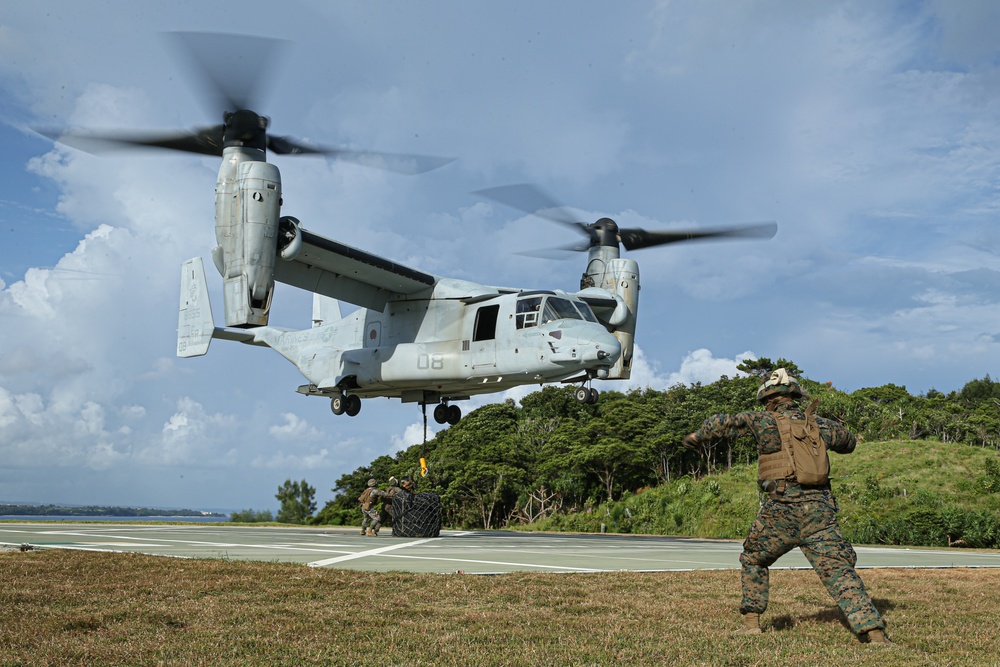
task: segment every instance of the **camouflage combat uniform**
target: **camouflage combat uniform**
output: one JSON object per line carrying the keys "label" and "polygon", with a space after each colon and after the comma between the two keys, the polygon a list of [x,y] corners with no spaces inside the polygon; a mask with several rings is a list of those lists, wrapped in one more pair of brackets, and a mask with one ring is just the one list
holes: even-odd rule
{"label": "camouflage combat uniform", "polygon": [[361,503],[361,507],[363,518],[361,526],[361,535],[368,535],[377,536],[381,526],[381,518],[376,503],[378,498],[383,498],[387,495],[385,491],[377,489],[377,485],[374,479],[369,479],[366,490],[359,499]]}
{"label": "camouflage combat uniform", "polygon": [[392,498],[403,490],[399,486],[398,480],[394,477],[390,477],[388,487],[384,492],[383,514],[388,517],[388,523],[392,523],[393,519],[392,514]]}
{"label": "camouflage combat uniform", "polygon": [[[884,630],[885,623],[873,604],[860,577],[855,570],[856,552],[842,535],[836,515],[838,508],[828,484],[817,486],[804,486],[789,481],[782,494],[773,489],[760,509],[744,545],[744,550],[740,557],[742,594],[740,614],[762,614],[768,606],[769,568],[778,558],[794,548],[799,547],[845,615],[853,631],[860,636],[872,630]],[[781,449],[781,440],[775,418],[766,411],[714,416],[705,421],[699,430],[690,436],[695,441],[705,441],[751,434],[756,439],[759,455],[774,453]],[[856,437],[838,422],[817,417],[821,435],[829,451],[845,454],[852,453],[856,445]],[[794,400],[785,398],[768,407],[796,419],[804,419],[805,415]]]}

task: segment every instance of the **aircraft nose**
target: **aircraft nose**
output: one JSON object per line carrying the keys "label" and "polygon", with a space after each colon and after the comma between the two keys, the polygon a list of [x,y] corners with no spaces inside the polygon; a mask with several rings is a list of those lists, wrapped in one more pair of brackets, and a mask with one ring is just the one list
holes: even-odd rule
{"label": "aircraft nose", "polygon": [[586,347],[586,351],[584,354],[584,361],[604,362],[609,366],[615,363],[621,355],[622,351],[621,345],[617,338],[602,328],[594,335],[591,341]]}

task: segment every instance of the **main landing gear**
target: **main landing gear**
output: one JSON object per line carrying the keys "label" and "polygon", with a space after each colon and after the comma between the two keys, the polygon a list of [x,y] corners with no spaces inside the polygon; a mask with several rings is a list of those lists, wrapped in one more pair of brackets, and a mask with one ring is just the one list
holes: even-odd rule
{"label": "main landing gear", "polygon": [[451,425],[455,425],[460,421],[462,414],[460,408],[454,405],[449,406],[446,402],[442,402],[435,407],[433,414],[435,421],[439,424],[447,423]]}
{"label": "main landing gear", "polygon": [[361,409],[361,399],[356,395],[347,395],[340,393],[332,397],[331,402],[331,410],[336,415],[346,414],[352,417],[357,415]]}
{"label": "main landing gear", "polygon": [[599,392],[595,389],[582,386],[575,390],[574,395],[577,401],[582,404],[597,404],[599,397]]}

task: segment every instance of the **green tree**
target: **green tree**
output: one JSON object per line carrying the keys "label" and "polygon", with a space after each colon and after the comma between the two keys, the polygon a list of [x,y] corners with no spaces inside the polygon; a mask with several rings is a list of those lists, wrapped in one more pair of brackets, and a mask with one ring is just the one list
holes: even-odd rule
{"label": "green tree", "polygon": [[964,386],[959,395],[962,401],[968,405],[973,406],[978,405],[983,402],[992,401],[995,405],[1000,406],[1000,382],[991,380],[989,373],[982,379],[976,379],[969,382]]}
{"label": "green tree", "polygon": [[229,522],[250,523],[268,522],[275,521],[270,510],[256,511],[251,508],[231,513]]}
{"label": "green tree", "polygon": [[772,362],[768,357],[761,357],[757,359],[747,359],[737,366],[738,370],[746,373],[754,377],[761,378],[767,377],[774,370],[780,368],[784,368],[790,375],[801,378],[802,372],[794,362],[781,358]]}
{"label": "green tree", "polygon": [[314,498],[316,489],[307,483],[305,479],[295,483],[288,478],[279,488],[276,497],[281,504],[276,521],[284,523],[302,524],[306,522],[317,508]]}

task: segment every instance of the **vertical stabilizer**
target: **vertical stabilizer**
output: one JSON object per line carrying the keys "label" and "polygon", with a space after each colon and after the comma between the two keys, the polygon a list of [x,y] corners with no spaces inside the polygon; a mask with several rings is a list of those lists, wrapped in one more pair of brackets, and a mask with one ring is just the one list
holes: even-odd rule
{"label": "vertical stabilizer", "polygon": [[215,326],[210,304],[203,262],[201,256],[187,260],[182,265],[177,347],[177,356],[182,357],[200,356],[207,353]]}
{"label": "vertical stabilizer", "polygon": [[338,300],[327,297],[317,293],[313,293],[312,320],[312,326],[315,327],[341,320],[342,316]]}

